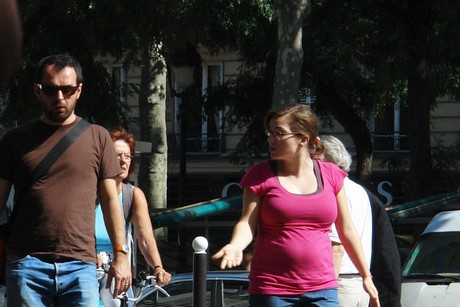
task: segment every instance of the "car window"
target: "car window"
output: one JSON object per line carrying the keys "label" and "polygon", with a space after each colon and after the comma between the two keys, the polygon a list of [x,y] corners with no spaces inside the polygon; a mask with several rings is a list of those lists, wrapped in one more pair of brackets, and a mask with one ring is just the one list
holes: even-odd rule
{"label": "car window", "polygon": [[431,233],[421,237],[409,257],[403,271],[403,276],[408,276],[414,274],[442,274],[460,276],[460,232],[441,232],[439,233]]}
{"label": "car window", "polygon": [[241,306],[241,307],[249,305],[249,296],[247,292],[248,288],[248,282],[234,281],[224,281],[224,289],[223,293],[224,297],[224,307],[237,307]]}
{"label": "car window", "polygon": [[[248,281],[207,281],[207,306],[214,307],[244,307],[248,306],[249,298],[247,293]],[[169,297],[158,291],[154,292],[138,303],[138,306],[171,307],[192,307],[193,301],[193,294],[192,281],[187,281],[183,282],[177,282],[171,283],[163,287],[167,292],[171,296]]]}

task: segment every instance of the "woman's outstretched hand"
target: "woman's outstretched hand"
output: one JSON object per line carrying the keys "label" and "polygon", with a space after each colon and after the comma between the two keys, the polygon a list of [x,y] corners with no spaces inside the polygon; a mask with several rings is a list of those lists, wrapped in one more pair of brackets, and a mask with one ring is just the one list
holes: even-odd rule
{"label": "woman's outstretched hand", "polygon": [[212,256],[212,260],[216,261],[217,260],[221,259],[220,268],[222,269],[229,268],[227,269],[233,268],[240,265],[242,261],[243,257],[243,253],[241,249],[236,248],[234,245],[229,244],[225,245],[225,246]]}

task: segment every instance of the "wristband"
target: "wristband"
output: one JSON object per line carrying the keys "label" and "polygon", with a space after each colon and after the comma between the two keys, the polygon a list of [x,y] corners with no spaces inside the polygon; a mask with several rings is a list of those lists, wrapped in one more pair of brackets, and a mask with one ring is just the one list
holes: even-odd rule
{"label": "wristband", "polygon": [[154,272],[157,268],[164,268],[160,265],[157,265],[153,267]]}
{"label": "wristband", "polygon": [[128,254],[129,252],[129,248],[127,244],[122,244],[124,245],[115,245],[113,248],[114,251],[117,252],[123,252],[121,253]]}

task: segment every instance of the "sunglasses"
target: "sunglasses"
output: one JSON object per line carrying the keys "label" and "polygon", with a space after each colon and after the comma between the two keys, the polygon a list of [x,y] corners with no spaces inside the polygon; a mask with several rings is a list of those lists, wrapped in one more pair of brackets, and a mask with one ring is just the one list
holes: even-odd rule
{"label": "sunglasses", "polygon": [[38,88],[46,95],[49,96],[55,96],[60,90],[64,96],[70,96],[74,94],[77,90],[79,86],[63,86],[57,87],[59,86],[54,86],[44,85],[37,83]]}

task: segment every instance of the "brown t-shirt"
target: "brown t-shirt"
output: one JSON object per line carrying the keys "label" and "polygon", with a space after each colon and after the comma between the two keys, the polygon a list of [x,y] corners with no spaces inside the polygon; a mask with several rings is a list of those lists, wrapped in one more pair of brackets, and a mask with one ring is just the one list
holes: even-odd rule
{"label": "brown t-shirt", "polygon": [[96,262],[95,241],[95,208],[98,180],[116,177],[121,171],[111,138],[107,130],[97,125],[92,125],[58,158],[45,175],[24,192],[20,192],[27,183],[33,170],[51,149],[81,118],[78,117],[73,124],[62,126],[49,126],[38,120],[34,120],[19,127],[8,131],[0,141],[0,177],[13,183],[20,196],[21,200],[11,226],[8,247],[10,252],[19,256],[24,256],[29,254],[67,257],[92,262]]}

